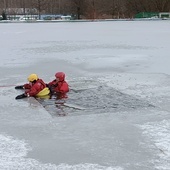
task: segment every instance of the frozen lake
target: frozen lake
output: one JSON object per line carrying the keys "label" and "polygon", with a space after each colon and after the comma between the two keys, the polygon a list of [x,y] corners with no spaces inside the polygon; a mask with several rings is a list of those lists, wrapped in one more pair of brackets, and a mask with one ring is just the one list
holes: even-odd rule
{"label": "frozen lake", "polygon": [[[5,170],[25,170],[29,169],[42,170],[151,170],[170,170],[170,136],[169,132],[170,128],[170,69],[169,65],[170,61],[170,45],[169,41],[170,33],[170,21],[124,21],[102,22],[50,23],[0,23],[0,35],[1,39],[0,44],[1,49],[0,76],[0,158],[0,169]],[[69,97],[66,102],[67,106],[57,107],[54,104],[55,100],[40,100],[40,103],[33,98],[28,98],[21,100],[15,100],[16,96],[23,91],[13,89],[17,85],[24,84],[27,80],[28,74],[35,73],[46,82],[53,80],[54,76],[57,71],[62,71],[66,73],[66,79],[70,86]],[[63,112],[65,116],[61,116]]]}

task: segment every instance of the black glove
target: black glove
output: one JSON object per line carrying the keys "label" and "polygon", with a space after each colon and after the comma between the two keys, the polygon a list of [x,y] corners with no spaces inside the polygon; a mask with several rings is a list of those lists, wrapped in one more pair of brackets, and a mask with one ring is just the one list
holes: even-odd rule
{"label": "black glove", "polygon": [[52,85],[48,87],[50,91],[51,94],[52,92],[52,95],[55,91],[55,87],[56,86]]}
{"label": "black glove", "polygon": [[16,86],[15,89],[23,89],[23,86],[21,84],[20,86]]}
{"label": "black glove", "polygon": [[28,97],[27,96],[25,93],[17,96],[16,97],[15,99],[20,99]]}

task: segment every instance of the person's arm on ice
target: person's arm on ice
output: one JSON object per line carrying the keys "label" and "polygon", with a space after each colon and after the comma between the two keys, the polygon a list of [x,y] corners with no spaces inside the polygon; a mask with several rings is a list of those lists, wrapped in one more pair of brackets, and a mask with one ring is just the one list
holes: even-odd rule
{"label": "person's arm on ice", "polygon": [[25,93],[21,95],[19,95],[15,98],[17,99],[21,99],[27,97],[39,97],[47,95],[51,92],[49,90],[46,86],[46,85],[42,79],[39,79],[37,75],[35,74],[30,74],[28,78],[29,84],[26,84],[23,86],[25,90]]}

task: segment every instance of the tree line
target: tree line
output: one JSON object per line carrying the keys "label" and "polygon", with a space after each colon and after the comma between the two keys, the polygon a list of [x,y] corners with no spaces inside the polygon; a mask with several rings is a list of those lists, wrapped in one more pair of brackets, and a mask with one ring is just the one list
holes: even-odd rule
{"label": "tree line", "polygon": [[[69,15],[73,15],[78,19],[101,19],[108,18],[112,19],[119,18],[133,18],[135,14],[142,12],[170,12],[170,0],[0,0],[0,7],[1,13],[4,12],[11,15],[16,13],[16,14],[20,13],[25,14],[56,14]],[[16,11],[21,8],[23,8],[22,12]]]}

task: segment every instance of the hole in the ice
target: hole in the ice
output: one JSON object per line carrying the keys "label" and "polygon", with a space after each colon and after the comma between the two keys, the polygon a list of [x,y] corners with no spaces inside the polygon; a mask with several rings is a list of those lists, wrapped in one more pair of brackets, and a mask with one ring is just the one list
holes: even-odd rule
{"label": "hole in the ice", "polygon": [[132,110],[151,107],[155,107],[146,101],[141,99],[137,99],[136,97],[123,93],[114,89],[106,86],[104,87],[101,86],[96,88],[79,90],[78,92],[74,91],[69,92],[68,96],[70,97],[64,101],[66,102],[59,101],[53,98],[53,99],[46,100],[40,99],[39,101],[49,113],[53,116],[66,116],[86,114],[94,114],[105,113],[109,112],[109,113],[113,112],[114,113],[120,111],[127,111],[132,109]]}

